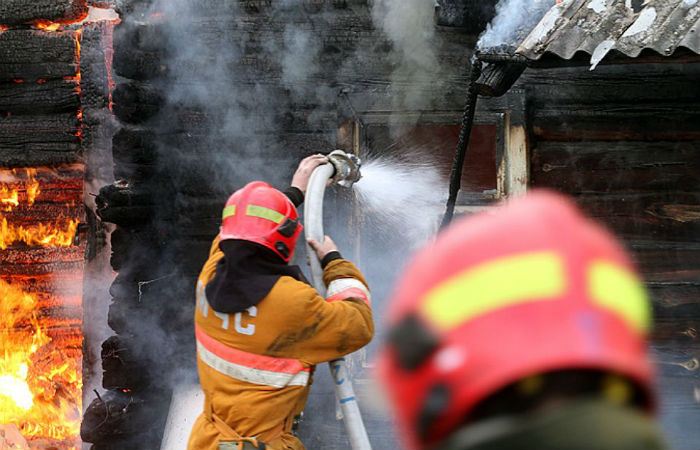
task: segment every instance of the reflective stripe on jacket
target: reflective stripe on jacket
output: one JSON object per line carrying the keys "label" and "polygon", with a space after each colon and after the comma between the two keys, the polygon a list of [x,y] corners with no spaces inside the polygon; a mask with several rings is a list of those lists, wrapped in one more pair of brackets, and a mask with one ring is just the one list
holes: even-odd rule
{"label": "reflective stripe on jacket", "polygon": [[197,346],[197,362],[201,385],[205,395],[205,412],[197,419],[189,439],[188,450],[217,450],[219,442],[235,440],[237,436],[225,436],[215,425],[211,415],[216,416],[241,437],[259,439],[271,449],[304,449],[303,445],[291,433],[294,417],[304,409],[315,364],[332,360],[357,350],[367,344],[374,335],[369,291],[364,277],[352,263],[341,259],[330,262],[324,270],[324,281],[328,287],[328,301],[324,300],[311,286],[287,276],[282,276],[263,300],[245,311],[233,314],[225,314],[214,311],[207,301],[204,287],[214,276],[217,263],[223,255],[219,249],[217,236],[198,280],[195,319]]}

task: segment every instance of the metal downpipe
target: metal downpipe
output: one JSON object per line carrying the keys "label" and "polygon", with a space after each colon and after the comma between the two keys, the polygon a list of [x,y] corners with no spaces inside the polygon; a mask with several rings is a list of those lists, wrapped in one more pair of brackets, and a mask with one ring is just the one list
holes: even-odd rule
{"label": "metal downpipe", "polygon": [[[343,357],[329,362],[329,367],[334,383],[336,396],[342,410],[346,431],[353,450],[371,450],[371,445],[363,422],[350,377]],[[322,242],[325,236],[323,228],[323,202],[325,190],[329,179],[333,178],[336,168],[333,164],[328,163],[317,167],[312,174],[308,184],[304,207],[304,216],[306,237]],[[306,248],[311,270],[312,283],[319,294],[325,297],[326,289],[323,279],[323,270],[314,250],[307,243]]]}

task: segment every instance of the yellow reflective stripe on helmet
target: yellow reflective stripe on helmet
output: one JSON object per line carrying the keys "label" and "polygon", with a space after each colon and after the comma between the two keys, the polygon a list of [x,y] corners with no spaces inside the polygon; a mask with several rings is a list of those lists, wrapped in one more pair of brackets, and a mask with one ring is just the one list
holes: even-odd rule
{"label": "yellow reflective stripe on helmet", "polygon": [[520,303],[555,298],[563,294],[567,286],[563,260],[554,252],[532,252],[498,259],[481,264],[455,276],[429,292],[421,308],[422,312],[438,327],[448,329],[480,315]]}
{"label": "yellow reflective stripe on helmet", "polygon": [[279,224],[283,222],[286,217],[282,214],[274,210],[265,207],[254,205],[248,205],[246,209],[246,215],[249,216],[256,217],[269,220]]}
{"label": "yellow reflective stripe on helmet", "polygon": [[236,205],[229,205],[231,206],[226,206],[223,210],[222,216],[222,220],[227,218],[228,217],[235,215],[236,211]]}
{"label": "yellow reflective stripe on helmet", "polygon": [[635,329],[641,332],[647,332],[650,326],[651,318],[647,294],[641,282],[637,276],[622,266],[605,261],[597,261],[592,263],[588,271],[588,278],[590,295],[594,303],[619,315]]}

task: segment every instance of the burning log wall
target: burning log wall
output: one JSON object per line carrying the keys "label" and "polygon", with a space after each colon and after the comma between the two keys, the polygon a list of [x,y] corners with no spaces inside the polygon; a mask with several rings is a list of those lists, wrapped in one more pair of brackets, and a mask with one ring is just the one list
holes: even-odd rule
{"label": "burning log wall", "polygon": [[[104,22],[85,22],[91,3],[84,0],[47,0],[32,2],[10,0],[0,3],[0,304],[2,319],[0,326],[0,345],[4,353],[0,360],[0,423],[6,436],[13,435],[13,445],[38,449],[73,449],[79,447],[79,430],[82,407],[83,363],[83,312],[88,309],[83,302],[83,280],[86,256],[97,252],[94,226],[88,239],[83,225],[92,213],[84,207],[84,184],[95,178],[98,171],[93,168],[96,121],[85,120],[108,105],[107,77],[93,72],[107,65],[107,60],[93,57],[103,53],[102,46],[110,29]],[[10,433],[14,426],[21,434]],[[8,443],[0,439],[0,447]]]}
{"label": "burning log wall", "polygon": [[[78,222],[84,218],[82,204],[84,167],[80,161],[81,142],[79,44],[81,32],[48,30],[47,22],[73,20],[87,13],[87,5],[37,3],[27,7],[26,2],[4,2],[0,7],[0,158],[0,240],[0,291],[1,303],[0,344],[4,354],[0,359],[0,377],[3,381],[0,396],[0,422],[16,426],[32,448],[77,448],[82,401],[82,283],[85,242],[75,243]],[[46,60],[47,52],[51,54],[51,63]]]}

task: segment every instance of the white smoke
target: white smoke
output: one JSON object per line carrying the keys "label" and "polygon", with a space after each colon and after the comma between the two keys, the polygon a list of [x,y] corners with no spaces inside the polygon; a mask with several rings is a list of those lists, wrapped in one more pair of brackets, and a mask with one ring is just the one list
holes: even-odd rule
{"label": "white smoke", "polygon": [[512,51],[529,33],[542,18],[547,11],[556,4],[556,0],[500,0],[496,7],[496,15],[479,39],[477,46],[479,50],[484,51],[501,47],[506,51]]}
{"label": "white smoke", "polygon": [[320,46],[317,37],[313,36],[310,30],[303,30],[289,25],[285,27],[284,36],[284,49],[282,53],[282,82],[286,84],[294,84],[304,82],[310,79],[316,72],[318,68],[318,55],[320,50]]}
{"label": "white smoke", "polygon": [[392,107],[393,111],[420,110],[429,108],[433,102],[433,97],[426,92],[433,88],[439,90],[445,79],[445,71],[438,60],[434,20],[435,1],[425,0],[375,0],[372,9],[372,15],[375,26],[383,31],[391,43],[394,51],[389,57],[393,59],[394,69],[391,75]]}

